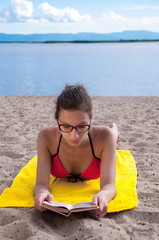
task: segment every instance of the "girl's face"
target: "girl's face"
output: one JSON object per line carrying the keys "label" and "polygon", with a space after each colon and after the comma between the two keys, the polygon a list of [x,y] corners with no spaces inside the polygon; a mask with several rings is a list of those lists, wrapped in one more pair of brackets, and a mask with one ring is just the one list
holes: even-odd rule
{"label": "girl's face", "polygon": [[77,146],[81,144],[86,137],[88,132],[89,131],[84,132],[80,132],[85,128],[88,128],[80,125],[90,125],[91,121],[91,119],[87,113],[77,110],[71,110],[73,111],[61,109],[60,112],[58,122],[58,124],[66,125],[67,126],[63,126],[64,131],[71,128],[71,126],[74,127],[81,126],[80,127],[76,129],[79,129],[79,133],[75,128],[73,128],[71,132],[65,132],[61,131],[61,133],[69,145],[73,146]]}

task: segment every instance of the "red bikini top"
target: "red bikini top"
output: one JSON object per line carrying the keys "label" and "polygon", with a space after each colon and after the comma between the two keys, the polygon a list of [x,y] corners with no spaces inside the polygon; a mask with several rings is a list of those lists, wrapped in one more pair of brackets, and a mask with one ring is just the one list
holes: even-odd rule
{"label": "red bikini top", "polygon": [[95,156],[92,142],[91,138],[88,132],[88,135],[92,151],[93,157],[92,161],[88,168],[80,175],[74,175],[70,173],[68,173],[62,164],[60,160],[58,155],[61,141],[62,137],[62,134],[60,137],[58,146],[57,153],[52,156],[51,159],[51,174],[55,177],[61,178],[65,178],[67,177],[72,178],[70,177],[76,178],[76,181],[79,177],[82,180],[81,178],[92,179],[96,179],[100,177],[100,173],[101,159],[100,159]]}

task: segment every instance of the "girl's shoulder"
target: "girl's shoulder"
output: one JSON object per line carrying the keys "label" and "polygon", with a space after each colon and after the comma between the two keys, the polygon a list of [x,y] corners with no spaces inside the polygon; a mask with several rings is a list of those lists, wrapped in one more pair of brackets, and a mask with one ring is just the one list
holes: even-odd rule
{"label": "girl's shoulder", "polygon": [[105,126],[93,125],[92,125],[90,130],[89,133],[92,141],[95,154],[98,158],[101,158],[101,155],[104,149],[106,149],[109,144],[111,141],[112,136],[112,132],[110,128]]}
{"label": "girl's shoulder", "polygon": [[60,138],[60,134],[61,135],[59,130],[57,126],[52,126],[54,127],[47,127],[43,129],[39,132],[38,138],[38,142],[42,142],[40,143],[44,145],[51,151],[49,152],[54,152],[55,149],[56,151],[56,145],[57,147]]}
{"label": "girl's shoulder", "polygon": [[55,139],[57,134],[58,136],[60,132],[59,131],[58,127],[56,126],[50,126],[52,127],[47,127],[42,129],[39,133],[39,136],[43,138],[47,139],[51,137],[52,137],[52,134]]}

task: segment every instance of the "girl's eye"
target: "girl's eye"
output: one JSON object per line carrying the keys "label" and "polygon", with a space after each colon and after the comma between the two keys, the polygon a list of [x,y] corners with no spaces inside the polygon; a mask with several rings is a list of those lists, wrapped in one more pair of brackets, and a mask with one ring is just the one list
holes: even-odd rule
{"label": "girl's eye", "polygon": [[78,126],[78,128],[82,129],[86,127],[87,126]]}
{"label": "girl's eye", "polygon": [[72,126],[66,125],[61,126],[66,129],[70,128]]}

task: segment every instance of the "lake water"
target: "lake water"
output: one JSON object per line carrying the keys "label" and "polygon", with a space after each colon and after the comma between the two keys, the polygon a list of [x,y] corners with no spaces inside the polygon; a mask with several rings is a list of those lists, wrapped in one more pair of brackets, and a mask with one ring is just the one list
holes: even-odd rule
{"label": "lake water", "polygon": [[91,95],[108,96],[159,96],[159,42],[151,42],[147,43],[114,43],[80,44],[6,44],[0,44],[0,95],[58,95],[66,83],[74,84],[76,83],[80,83],[84,84]]}

